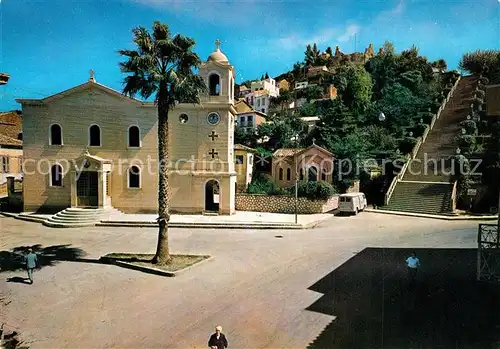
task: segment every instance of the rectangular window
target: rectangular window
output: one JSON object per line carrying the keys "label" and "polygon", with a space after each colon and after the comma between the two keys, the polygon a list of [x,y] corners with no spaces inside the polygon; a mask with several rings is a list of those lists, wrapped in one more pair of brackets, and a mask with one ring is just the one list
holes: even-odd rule
{"label": "rectangular window", "polygon": [[252,165],[253,163],[253,155],[248,155],[248,161],[249,165]]}
{"label": "rectangular window", "polygon": [[24,172],[23,165],[23,157],[19,157],[18,160],[18,172],[22,173]]}
{"label": "rectangular window", "polygon": [[9,157],[5,156],[2,156],[1,158],[1,162],[0,164],[1,168],[0,168],[2,173],[9,173],[10,171],[9,161]]}
{"label": "rectangular window", "polygon": [[236,155],[236,159],[235,163],[238,165],[244,164],[243,163],[244,159],[243,155]]}
{"label": "rectangular window", "polygon": [[243,126],[245,122],[245,118],[246,117],[242,116],[240,118],[240,126]]}

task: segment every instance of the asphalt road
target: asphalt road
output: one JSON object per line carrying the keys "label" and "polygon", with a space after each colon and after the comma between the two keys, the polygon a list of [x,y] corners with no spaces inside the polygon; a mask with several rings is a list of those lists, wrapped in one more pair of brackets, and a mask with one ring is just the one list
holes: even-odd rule
{"label": "asphalt road", "polygon": [[[447,221],[364,213],[354,217],[335,217],[314,229],[299,231],[170,229],[171,253],[211,254],[215,259],[174,278],[161,277],[93,262],[102,255],[111,252],[153,252],[155,247],[156,230],[151,228],[96,228],[54,229],[9,218],[0,218],[1,244],[0,264],[3,268],[14,269],[8,262],[13,248],[37,244],[53,248],[54,255],[83,254],[86,262],[56,262],[37,271],[34,285],[22,284],[23,271],[2,270],[0,292],[12,302],[2,308],[1,321],[20,332],[31,348],[206,348],[208,338],[217,324],[223,326],[231,348],[394,348],[441,347],[460,332],[461,327],[445,326],[443,316],[464,315],[464,310],[435,312],[432,323],[441,325],[410,328],[396,325],[425,321],[425,316],[414,309],[434,309],[448,299],[456,306],[458,298],[466,295],[439,291],[451,280],[462,280],[461,289],[472,285],[471,266],[475,265],[474,254],[466,250],[475,248],[478,222]],[[418,291],[407,293],[404,259],[414,248],[421,258],[422,269]],[[462,331],[464,347],[476,335]],[[484,304],[487,314],[496,304]],[[437,302],[423,303],[424,296]]]}

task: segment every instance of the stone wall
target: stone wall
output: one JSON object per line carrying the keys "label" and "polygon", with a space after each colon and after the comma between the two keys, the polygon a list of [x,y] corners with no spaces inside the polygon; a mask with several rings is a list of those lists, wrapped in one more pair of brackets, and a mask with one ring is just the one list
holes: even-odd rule
{"label": "stone wall", "polygon": [[[276,213],[295,213],[295,197],[282,195],[278,196],[274,196],[263,194],[236,194],[236,210],[243,211],[265,212]],[[317,200],[313,201],[305,198],[298,198],[297,203],[297,210],[299,214],[306,214],[323,213],[331,211],[338,208],[338,195],[334,195],[329,200]]]}

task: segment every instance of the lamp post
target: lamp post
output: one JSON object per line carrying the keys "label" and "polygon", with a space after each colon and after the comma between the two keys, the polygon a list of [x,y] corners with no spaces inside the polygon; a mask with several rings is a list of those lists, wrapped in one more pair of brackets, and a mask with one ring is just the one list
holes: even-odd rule
{"label": "lamp post", "polygon": [[[298,188],[299,172],[297,166],[297,161],[296,154],[294,154],[295,170],[295,191],[294,212],[295,224],[298,224]],[[297,133],[294,137],[295,147],[296,150],[298,148],[298,144],[299,136]]]}

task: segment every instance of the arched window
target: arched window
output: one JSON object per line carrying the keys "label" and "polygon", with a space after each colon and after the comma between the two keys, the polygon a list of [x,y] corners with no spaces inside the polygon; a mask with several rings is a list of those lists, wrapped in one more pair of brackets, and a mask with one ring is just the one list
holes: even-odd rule
{"label": "arched window", "polygon": [[327,177],[327,172],[326,168],[323,168],[322,170],[321,179],[322,181],[326,181]]}
{"label": "arched window", "polygon": [[94,124],[89,127],[89,146],[101,146],[101,130],[99,126]]}
{"label": "arched window", "polygon": [[128,132],[128,146],[131,147],[140,147],[140,131],[138,126],[133,125],[129,127]]}
{"label": "arched window", "polygon": [[308,170],[308,181],[311,182],[316,182],[318,177],[318,172],[316,167],[314,166],[310,166]]}
{"label": "arched window", "polygon": [[279,168],[279,179],[280,181],[283,180],[283,168]]}
{"label": "arched window", "polygon": [[141,181],[140,180],[140,171],[139,167],[134,165],[129,168],[128,177],[128,187],[131,188],[140,188]]}
{"label": "arched window", "polygon": [[50,144],[53,145],[62,145],[62,129],[60,125],[56,124],[52,124],[50,127]]}
{"label": "arched window", "polygon": [[209,94],[212,96],[216,96],[220,95],[220,76],[214,73],[209,76]]}
{"label": "arched window", "polygon": [[291,180],[291,169],[289,168],[287,168],[286,173],[286,180],[289,181]]}
{"label": "arched window", "polygon": [[50,177],[50,186],[55,187],[62,187],[62,181],[63,173],[62,166],[58,164],[54,164],[51,168]]}

